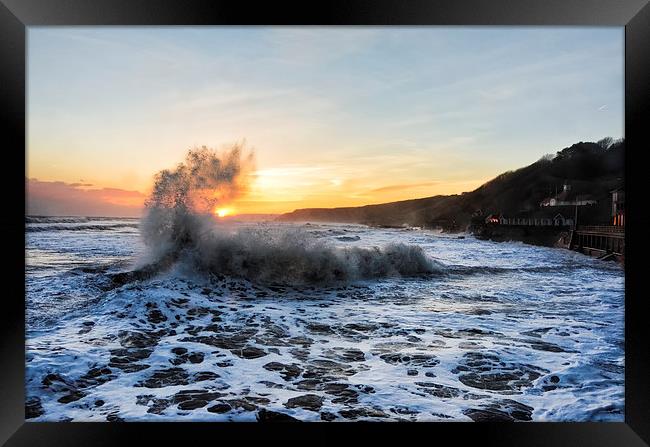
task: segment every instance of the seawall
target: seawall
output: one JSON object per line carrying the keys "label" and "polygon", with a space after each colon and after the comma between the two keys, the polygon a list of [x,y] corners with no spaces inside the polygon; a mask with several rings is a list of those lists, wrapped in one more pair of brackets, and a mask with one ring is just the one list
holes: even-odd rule
{"label": "seawall", "polygon": [[569,248],[570,231],[570,227],[546,226],[503,225],[484,225],[471,228],[470,231],[479,239],[483,239],[497,241],[520,241],[528,244],[551,247],[565,248]]}

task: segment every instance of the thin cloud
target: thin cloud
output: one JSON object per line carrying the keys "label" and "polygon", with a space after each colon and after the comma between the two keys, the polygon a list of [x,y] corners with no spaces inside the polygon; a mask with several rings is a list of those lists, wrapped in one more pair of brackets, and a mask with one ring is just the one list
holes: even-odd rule
{"label": "thin cloud", "polygon": [[378,188],[368,191],[374,193],[379,193],[399,191],[403,190],[419,188],[433,186],[438,185],[442,182],[436,181],[430,181],[432,182],[427,182],[411,184],[406,184],[392,185]]}
{"label": "thin cloud", "polygon": [[140,216],[144,202],[145,196],[142,192],[113,188],[82,189],[92,185],[84,183],[68,183],[60,181],[40,181],[36,178],[26,179],[27,199],[27,213],[33,215],[73,215],[94,216],[135,217]]}

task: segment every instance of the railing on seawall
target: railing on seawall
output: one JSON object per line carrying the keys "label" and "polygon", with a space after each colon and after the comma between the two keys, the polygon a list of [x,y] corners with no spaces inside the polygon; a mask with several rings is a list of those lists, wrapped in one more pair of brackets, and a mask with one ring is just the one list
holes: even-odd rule
{"label": "railing on seawall", "polygon": [[579,225],[577,229],[578,232],[584,232],[593,233],[606,234],[623,235],[625,232],[625,227],[619,226],[609,226],[601,225],[603,226],[589,225]]}
{"label": "railing on seawall", "polygon": [[610,226],[595,226],[578,226],[577,230],[572,231],[569,246],[570,249],[593,255],[606,255],[611,254],[623,256],[625,248],[625,234],[624,227]]}

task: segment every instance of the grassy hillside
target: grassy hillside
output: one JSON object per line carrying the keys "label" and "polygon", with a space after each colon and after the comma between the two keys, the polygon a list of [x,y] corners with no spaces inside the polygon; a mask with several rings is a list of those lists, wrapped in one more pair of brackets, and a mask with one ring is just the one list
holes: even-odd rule
{"label": "grassy hillside", "polygon": [[625,142],[605,139],[597,143],[581,142],[559,151],[553,156],[545,156],[531,165],[501,174],[473,191],[458,195],[440,196],[358,207],[301,209],[279,216],[280,221],[318,221],[360,223],[374,225],[396,226],[405,225],[431,227],[439,227],[449,230],[459,230],[467,228],[474,213],[480,209],[484,214],[495,213],[513,214],[522,211],[538,209],[541,201],[562,187],[565,181],[571,184],[573,194],[588,195],[599,202],[591,207],[586,215],[592,224],[609,222],[610,199],[609,190],[623,185]]}

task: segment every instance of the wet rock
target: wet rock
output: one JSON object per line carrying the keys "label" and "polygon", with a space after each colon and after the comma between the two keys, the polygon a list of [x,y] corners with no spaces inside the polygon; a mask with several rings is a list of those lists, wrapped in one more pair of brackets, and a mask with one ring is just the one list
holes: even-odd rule
{"label": "wet rock", "polygon": [[433,367],[439,364],[439,360],[434,355],[428,354],[395,353],[379,355],[381,359],[390,364],[396,365],[400,364],[408,366],[427,367]]}
{"label": "wet rock", "polygon": [[297,377],[301,374],[303,370],[298,365],[294,364],[285,364],[277,362],[271,362],[264,365],[263,368],[269,371],[274,371],[279,372],[282,377],[285,381],[289,381]]}
{"label": "wet rock", "polygon": [[320,323],[309,323],[304,326],[308,331],[316,335],[331,335],[335,333],[333,329],[329,325]]}
{"label": "wet rock", "polygon": [[532,420],[532,414],[533,408],[513,400],[508,399],[477,409],[467,409],[462,412],[476,422],[497,422],[528,421]]}
{"label": "wet rock", "polygon": [[449,399],[458,397],[462,393],[459,389],[431,382],[416,382],[415,384],[419,390],[438,398],[444,398]]}
{"label": "wet rock", "polygon": [[394,407],[389,410],[392,412],[402,415],[413,415],[418,414],[418,411],[409,409],[410,408],[402,407]]}
{"label": "wet rock", "polygon": [[321,420],[326,421],[333,421],[337,418],[335,414],[328,412],[321,412],[320,415]]}
{"label": "wet rock", "polygon": [[207,315],[210,313],[210,309],[203,307],[195,307],[197,308],[192,308],[187,311],[187,315],[191,317],[202,317]]}
{"label": "wet rock", "polygon": [[78,390],[74,390],[70,392],[70,393],[63,396],[57,400],[59,403],[65,404],[76,401],[86,396],[87,395],[83,392]]}
{"label": "wet rock", "polygon": [[415,345],[409,342],[382,342],[374,345],[371,350],[371,354],[372,353],[376,355],[393,353],[398,352],[403,349],[407,349]]}
{"label": "wet rock", "polygon": [[239,357],[246,359],[253,359],[263,357],[269,354],[267,352],[259,348],[252,346],[247,346],[241,349],[232,350],[231,352]]}
{"label": "wet rock", "polygon": [[[82,323],[84,326],[78,332],[79,335],[85,334],[90,332],[92,330],[94,323],[92,322],[86,322]],[[85,324],[88,323],[92,323],[88,325]]]}
{"label": "wet rock", "polygon": [[550,330],[552,329],[552,327],[549,327],[545,328],[541,328],[533,330],[526,331],[520,333],[523,335],[539,338]]}
{"label": "wet rock", "polygon": [[120,369],[124,372],[128,373],[140,371],[149,367],[149,365],[138,363],[142,360],[149,358],[153,351],[152,349],[140,348],[123,348],[119,349],[114,349],[110,350],[111,356],[108,366]]}
{"label": "wet rock", "polygon": [[266,346],[281,346],[279,347],[292,346],[289,342],[282,339],[271,334],[263,334],[255,337],[255,343]]}
{"label": "wet rock", "polygon": [[479,308],[475,309],[473,309],[468,312],[468,314],[473,315],[489,315],[493,313],[490,310]]}
{"label": "wet rock", "polygon": [[365,354],[358,349],[352,348],[347,349],[345,348],[340,348],[336,347],[325,351],[325,356],[339,361],[346,362],[361,362],[365,360]]}
{"label": "wet rock", "polygon": [[295,358],[299,360],[304,361],[308,360],[310,352],[308,349],[296,348],[292,348],[294,349],[289,350],[289,353]]}
{"label": "wet rock", "polygon": [[147,280],[159,272],[162,267],[162,263],[157,263],[136,270],[109,274],[107,275],[111,281],[111,285],[101,288],[104,290],[109,290],[137,281]]}
{"label": "wet rock", "polygon": [[189,384],[189,377],[186,371],[181,368],[169,368],[167,369],[160,369],[155,371],[145,380],[136,384],[135,386],[140,386],[150,388],[160,388],[170,386],[186,385]]}
{"label": "wet rock", "polygon": [[459,349],[468,350],[476,350],[483,347],[484,346],[480,343],[472,341],[469,341],[465,342],[461,342],[457,345]]}
{"label": "wet rock", "polygon": [[203,331],[217,333],[222,333],[223,331],[223,327],[217,324],[209,324],[203,328]]}
{"label": "wet rock", "polygon": [[213,413],[217,413],[219,414],[226,413],[232,410],[232,408],[229,404],[225,403],[219,403],[217,404],[207,408],[207,411]]}
{"label": "wet rock", "polygon": [[364,393],[367,394],[373,394],[376,392],[375,391],[374,387],[370,386],[371,385],[357,384],[356,387],[359,391]]}
{"label": "wet rock", "polygon": [[206,329],[202,326],[190,326],[184,331],[187,333],[194,336],[198,335],[198,333],[203,331]]}
{"label": "wet rock", "polygon": [[218,374],[210,371],[203,371],[195,373],[192,377],[192,382],[197,382],[213,380],[220,377]]}
{"label": "wet rock", "polygon": [[158,324],[167,321],[167,317],[158,309],[151,309],[147,314],[147,320],[152,324]]}
{"label": "wet rock", "polygon": [[179,356],[187,353],[188,351],[186,348],[182,347],[176,347],[172,349],[170,351],[176,355],[180,355]]}
{"label": "wet rock", "polygon": [[321,389],[322,384],[323,384],[322,380],[318,379],[305,379],[294,383],[297,387],[298,389],[303,390],[314,390]]}
{"label": "wet rock", "polygon": [[540,368],[531,365],[502,362],[496,355],[475,352],[465,353],[461,362],[456,368],[452,370],[452,373],[467,372],[459,376],[459,380],[465,385],[476,388],[509,393],[513,394],[520,393],[521,388],[532,386],[532,382],[541,376],[542,373],[549,372]]}
{"label": "wet rock", "polygon": [[97,386],[107,382],[115,378],[116,376],[112,374],[111,369],[106,367],[96,367],[88,370],[85,374],[81,376],[77,382],[77,385],[82,388],[86,388],[92,386]]}
{"label": "wet rock", "polygon": [[45,376],[41,382],[44,388],[56,393],[65,393],[58,400],[59,403],[66,404],[76,401],[86,396],[86,393],[79,389],[85,387],[89,384],[83,381],[75,382],[67,379],[56,373],[50,373]]}
{"label": "wet rock", "polygon": [[31,419],[36,418],[44,414],[44,410],[41,404],[40,398],[36,397],[31,397],[25,400],[25,419]]}
{"label": "wet rock", "polygon": [[[215,347],[232,351],[243,349],[251,338],[258,331],[254,330],[242,330],[238,333],[232,335],[220,334],[208,336],[203,336],[187,337],[180,340],[182,342],[191,342],[200,343]],[[223,328],[220,330],[227,330],[230,328]]]}
{"label": "wet rock", "polygon": [[329,394],[337,397],[332,399],[332,402],[338,404],[354,404],[358,403],[358,392],[355,390],[349,387],[349,385],[340,383],[328,383],[322,387],[326,394]]}
{"label": "wet rock", "polygon": [[265,329],[264,333],[260,335],[255,338],[255,342],[265,346],[291,346],[291,343],[287,340],[289,337],[289,333],[279,326],[274,324],[267,323],[265,325]]}
{"label": "wet rock", "polygon": [[[547,377],[540,384],[542,388],[545,392],[551,391],[556,389],[559,388],[560,377],[556,375],[551,375],[553,376]],[[547,383],[551,383],[550,385]]]}
{"label": "wet rock", "polygon": [[441,413],[437,413],[433,412],[431,414],[435,417],[437,417],[443,419],[449,419],[453,418],[452,416]]}
{"label": "wet rock", "polygon": [[354,331],[363,332],[372,332],[378,329],[378,326],[374,324],[364,323],[351,323],[343,326],[343,328]]}
{"label": "wet rock", "polygon": [[243,409],[245,411],[253,411],[257,410],[258,406],[254,404],[243,399],[232,399],[227,401],[228,404],[233,408],[239,409]]}
{"label": "wet rock", "polygon": [[143,348],[152,347],[158,344],[159,340],[159,337],[155,335],[136,331],[128,331],[120,330],[118,333],[118,338],[121,345],[125,348]]}
{"label": "wet rock", "polygon": [[497,336],[504,335],[498,332],[476,328],[468,328],[457,331],[457,335],[458,335],[464,338],[471,337]]}
{"label": "wet rock", "polygon": [[146,364],[141,364],[137,363],[133,364],[126,364],[122,365],[111,363],[109,363],[110,366],[115,367],[120,369],[125,373],[132,373],[141,371],[150,367],[150,365]]}
{"label": "wet rock", "polygon": [[290,398],[284,405],[288,408],[294,408],[298,407],[306,409],[312,411],[317,411],[321,408],[323,401],[323,397],[313,394],[306,394],[298,397]]}
{"label": "wet rock", "polygon": [[310,347],[313,344],[314,340],[310,338],[302,336],[296,336],[298,337],[293,337],[287,340],[291,345],[297,345],[306,348]]}
{"label": "wet rock", "polygon": [[55,392],[63,391],[67,391],[74,388],[74,386],[71,381],[68,380],[60,375],[56,373],[50,373],[45,376],[42,380],[43,387],[48,388]]}
{"label": "wet rock", "polygon": [[109,422],[124,422],[124,419],[120,417],[115,413],[113,413],[106,416],[106,420]]}
{"label": "wet rock", "polygon": [[287,388],[285,385],[269,381],[260,381],[259,383],[263,384],[264,385],[268,388],[275,389],[285,389]]}
{"label": "wet rock", "polygon": [[363,408],[358,408],[342,410],[338,413],[343,417],[347,419],[372,418],[385,418],[389,417],[387,414],[380,410],[372,408],[365,408],[361,407]]}
{"label": "wet rock", "polygon": [[136,404],[139,405],[147,405],[149,401],[151,401],[155,396],[150,394],[148,395],[137,395],[136,398]]}
{"label": "wet rock", "polygon": [[196,352],[189,355],[188,358],[189,362],[195,364],[202,363],[204,359],[204,354],[199,352]]}
{"label": "wet rock", "polygon": [[203,390],[184,390],[179,392],[172,397],[172,403],[178,404],[178,408],[182,410],[191,410],[204,407],[210,402],[225,395],[223,393],[215,392],[210,392]]}
{"label": "wet rock", "polygon": [[329,377],[334,378],[342,376],[351,376],[357,373],[355,369],[348,365],[329,360],[316,359],[307,364],[305,372],[303,373],[303,377],[307,379],[314,378],[325,380]]}
{"label": "wet rock", "polygon": [[416,376],[418,375],[418,371],[415,369],[408,369],[407,371],[407,375],[410,376]]}
{"label": "wet rock", "polygon": [[289,415],[282,413],[264,409],[262,409],[257,413],[256,418],[258,422],[300,422],[299,420]]}
{"label": "wet rock", "polygon": [[99,399],[95,401],[94,404],[96,407],[100,407],[104,405],[105,402],[103,400]]}
{"label": "wet rock", "polygon": [[551,352],[566,352],[563,348],[555,344],[547,342],[541,341],[537,341],[530,343],[531,348],[542,351]]}

